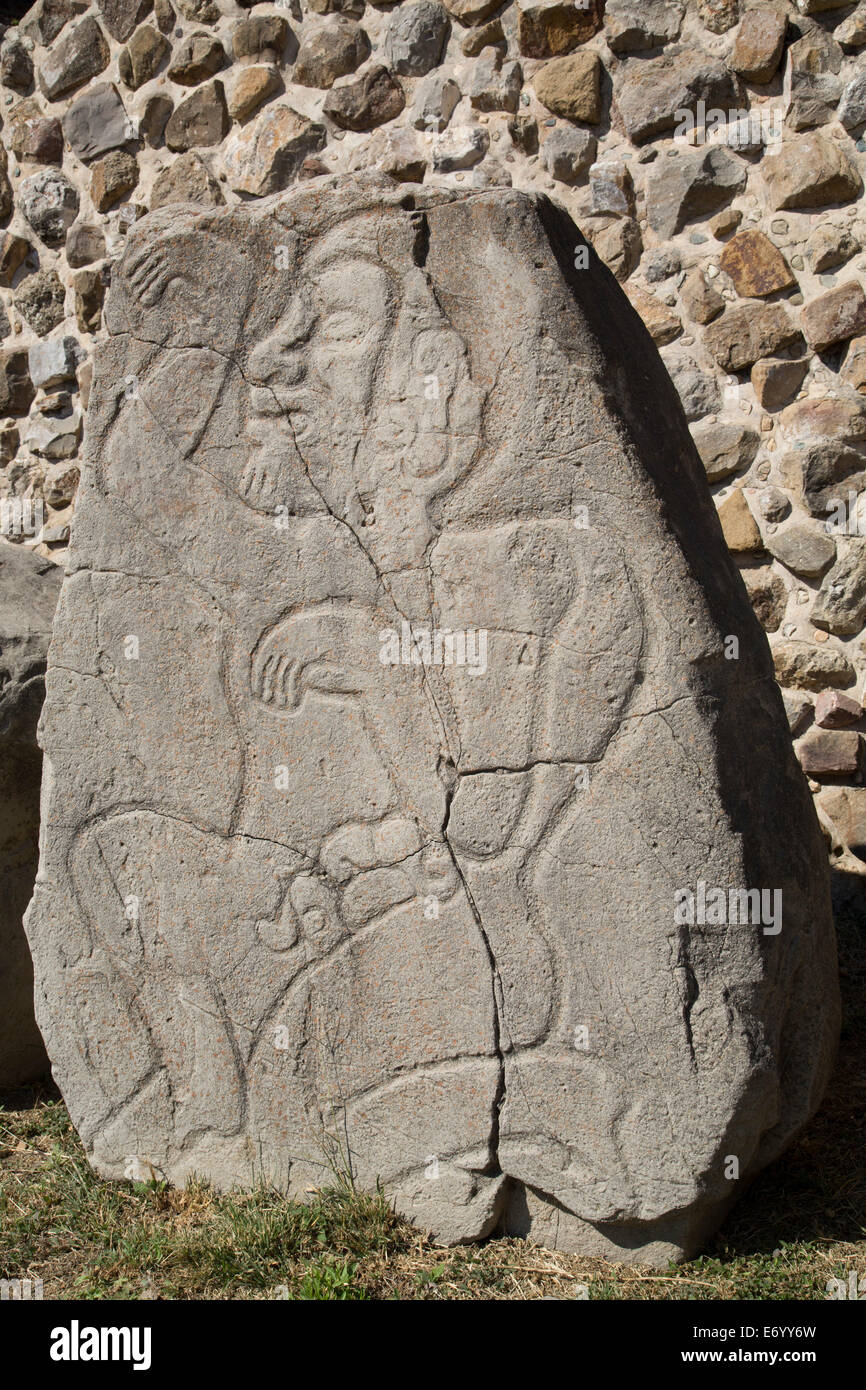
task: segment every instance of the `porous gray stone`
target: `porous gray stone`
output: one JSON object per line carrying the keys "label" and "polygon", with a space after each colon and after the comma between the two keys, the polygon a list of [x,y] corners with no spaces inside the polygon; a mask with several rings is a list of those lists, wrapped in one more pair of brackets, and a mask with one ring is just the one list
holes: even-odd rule
{"label": "porous gray stone", "polygon": [[49,1063],[34,1015],[32,966],[22,920],[32,892],[38,859],[39,807],[42,757],[35,736],[43,697],[46,654],[63,572],[56,565],[4,540],[0,540],[0,888],[0,1089],[21,1086],[48,1075]]}
{"label": "porous gray stone", "polygon": [[422,76],[428,73],[440,60],[450,29],[448,14],[442,5],[430,0],[419,0],[419,4],[401,5],[391,20],[385,43],[385,50],[391,67],[401,75]]}
{"label": "porous gray stone", "polygon": [[555,178],[567,184],[574,184],[581,176],[586,175],[596,156],[597,150],[597,141],[591,133],[582,129],[562,126],[552,130],[541,146],[540,159],[545,169]]}
{"label": "porous gray stone", "polygon": [[[328,1179],[328,1163],[342,1150],[360,1187],[381,1183],[398,1208],[445,1243],[511,1230],[563,1248],[652,1263],[694,1252],[751,1176],[775,1158],[818,1106],[832,1060],[839,1013],[827,867],[814,809],[794,756],[767,645],[728,553],[677,396],[649,336],[598,259],[576,271],[577,227],[548,199],[501,188],[460,193],[366,180],[316,178],[281,196],[225,209],[162,209],[132,226],[114,274],[90,401],[85,462],[41,725],[47,767],[40,875],[26,923],[35,962],[39,1021],[60,1086],[92,1162],[104,1176],[208,1177],[221,1186],[265,1177],[297,1196]],[[782,894],[779,922],[688,919],[688,898],[706,885]],[[725,660],[728,634],[739,636],[739,660]]]}
{"label": "porous gray stone", "polygon": [[64,321],[65,288],[55,270],[40,270],[21,281],[15,293],[15,307],[37,335],[43,337]]}
{"label": "porous gray stone", "polygon": [[46,170],[21,181],[18,190],[18,203],[22,214],[39,237],[49,245],[62,241],[67,229],[74,220],[78,212],[80,202],[78,193],[70,181],[59,170]]}

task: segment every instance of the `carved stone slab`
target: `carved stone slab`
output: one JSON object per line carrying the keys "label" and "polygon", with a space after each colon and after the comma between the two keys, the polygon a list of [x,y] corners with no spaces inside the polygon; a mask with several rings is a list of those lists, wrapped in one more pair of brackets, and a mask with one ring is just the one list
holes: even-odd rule
{"label": "carved stone slab", "polygon": [[263,1176],[299,1196],[345,1165],[362,1185],[381,1180],[399,1208],[448,1243],[508,1230],[566,1248],[651,1261],[690,1252],[720,1219],[746,1177],[775,1157],[817,1106],[832,1061],[838,1009],[826,862],[814,812],[791,747],[766,644],[727,552],[677,396],[638,317],[566,215],[545,199],[500,189],[463,195],[325,178],[253,205],[223,210],[162,209],[136,224],[115,277],[87,421],[87,458],[52,653],[44,727],[47,814],[39,880],[28,923],[39,983],[39,1018],[59,1082],[95,1167],[107,1176],[204,1174],[223,1186]]}

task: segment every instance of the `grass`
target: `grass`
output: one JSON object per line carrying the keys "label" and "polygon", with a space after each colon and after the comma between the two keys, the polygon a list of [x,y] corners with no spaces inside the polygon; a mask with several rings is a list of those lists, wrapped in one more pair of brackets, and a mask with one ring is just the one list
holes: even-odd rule
{"label": "grass", "polygon": [[45,1298],[107,1299],[500,1300],[585,1297],[608,1300],[824,1300],[829,1278],[847,1279],[851,1269],[866,1278],[866,935],[866,879],[837,874],[837,912],[845,1017],[837,1070],[821,1112],[784,1157],[754,1182],[703,1257],[666,1271],[643,1270],[545,1250],[509,1238],[443,1251],[394,1213],[381,1193],[359,1193],[343,1182],[314,1194],[308,1205],[286,1200],[265,1186],[247,1193],[218,1194],[200,1180],[175,1191],[162,1183],[104,1182],[92,1174],[58,1093],[48,1086],[0,1100],[0,1277],[42,1278]]}

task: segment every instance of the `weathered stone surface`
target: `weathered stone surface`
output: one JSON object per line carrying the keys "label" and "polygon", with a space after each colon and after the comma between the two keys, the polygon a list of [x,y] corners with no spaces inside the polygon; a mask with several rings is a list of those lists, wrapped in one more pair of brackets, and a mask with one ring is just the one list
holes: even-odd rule
{"label": "weathered stone surface", "polygon": [[220,143],[228,132],[231,123],[226,104],[223,85],[218,79],[200,88],[178,105],[169,118],[165,127],[165,140],[170,150],[182,152],[197,147],[209,147]]}
{"label": "weathered stone surface", "polygon": [[654,341],[660,346],[671,342],[682,333],[682,323],[677,314],[656,297],[638,286],[626,286],[626,294]]}
{"label": "weathered stone surface", "polygon": [[731,59],[731,66],[738,75],[751,82],[765,83],[771,80],[778,68],[783,49],[788,20],[782,12],[770,7],[759,6],[746,12],[738,27]]}
{"label": "weathered stone surface", "polygon": [[308,120],[286,105],[280,104],[269,108],[255,123],[241,134],[224,159],[230,187],[235,191],[260,196],[279,191],[293,181],[304,159],[320,150],[325,145],[325,131],[322,125]]}
{"label": "weathered stone surface", "polygon": [[771,485],[762,489],[758,495],[758,504],[762,514],[768,521],[776,523],[781,521],[790,513],[791,504],[786,494],[781,488]]}
{"label": "weathered stone surface", "polygon": [[112,38],[122,43],[128,39],[136,27],[152,8],[153,0],[96,0],[96,7],[106,29]]}
{"label": "weathered stone surface", "polygon": [[229,113],[234,120],[245,121],[260,108],[265,101],[284,90],[282,79],[276,66],[272,64],[243,66],[233,81],[227,104]]}
{"label": "weathered stone surface", "polygon": [[63,149],[63,133],[60,122],[54,117],[46,117],[36,101],[29,99],[17,104],[12,110],[9,121],[9,147],[20,161],[58,164],[62,161]]}
{"label": "weathered stone surface", "polygon": [[323,106],[323,113],[343,129],[355,131],[367,131],[396,118],[404,110],[405,98],[401,84],[388,69],[379,64],[368,69],[361,78],[351,83],[332,89]]}
{"label": "weathered stone surface", "polygon": [[209,206],[222,205],[225,201],[218,181],[197,152],[189,151],[181,156],[158,176],[152,190],[150,202],[151,211],[172,203],[193,203]]}
{"label": "weathered stone surface", "polygon": [[91,171],[91,198],[97,211],[105,212],[136,187],[139,176],[137,161],[132,155],[125,151],[114,151],[94,164]]}
{"label": "weathered stone surface", "polygon": [[639,143],[679,126],[685,112],[695,112],[701,100],[707,108],[731,109],[742,106],[738,81],[724,63],[698,50],[684,50],[676,55],[664,54],[657,58],[627,62],[614,80],[615,100],[627,133],[634,142]]}
{"label": "weathered stone surface", "polygon": [[191,34],[175,51],[167,75],[174,81],[186,86],[195,86],[213,76],[225,66],[226,54],[222,44],[214,35],[203,32]]}
{"label": "weathered stone surface", "polygon": [[22,921],[33,887],[38,859],[39,807],[42,757],[36,741],[36,728],[44,692],[44,671],[53,615],[63,572],[55,565],[15,545],[0,540],[0,887],[0,1089],[20,1086],[49,1075],[49,1062],[34,1018],[32,965]]}
{"label": "weathered stone surface", "polygon": [[813,703],[808,694],[802,691],[792,690],[783,690],[782,694],[790,731],[794,738],[805,731],[812,719],[814,708]]}
{"label": "weathered stone surface", "polygon": [[448,15],[443,6],[430,0],[419,0],[419,3],[400,6],[392,18],[385,41],[385,53],[390,66],[399,74],[409,76],[424,76],[440,61],[450,30]]}
{"label": "weathered stone surface", "polygon": [[837,113],[837,118],[846,129],[854,130],[866,123],[866,73],[860,72],[846,86],[842,93]]}
{"label": "weathered stone surface", "polygon": [[309,11],[319,14],[339,13],[357,18],[364,12],[365,0],[309,0],[307,7]]}
{"label": "weathered stone surface", "polygon": [[66,240],[65,253],[68,264],[74,268],[85,266],[105,256],[105,243],[104,236],[100,228],[92,224],[84,223],[74,223],[69,229]]}
{"label": "weathered stone surface", "polygon": [[576,53],[554,59],[536,72],[533,78],[533,85],[539,101],[555,115],[568,119],[594,124],[600,120],[602,114],[600,80],[602,68],[598,54],[587,50],[580,50]]}
{"label": "weathered stone surface", "polygon": [[855,11],[844,19],[833,32],[839,44],[852,49],[861,48],[866,42],[866,8],[861,4]]}
{"label": "weathered stone surface", "polygon": [[638,264],[643,250],[641,232],[637,222],[634,218],[588,217],[581,219],[581,229],[603,262],[621,283],[627,280]]}
{"label": "weathered stone surface", "polygon": [[245,62],[279,63],[286,45],[290,30],[285,19],[277,15],[265,15],[261,16],[251,16],[238,22],[232,32],[232,47],[236,61]]}
{"label": "weathered stone surface", "polygon": [[13,196],[11,183],[8,173],[8,154],[4,147],[0,147],[0,220],[6,220],[12,211],[13,203]]}
{"label": "weathered stone surface", "polygon": [[718,384],[714,376],[688,363],[671,368],[670,373],[679,394],[687,420],[695,421],[711,413],[718,411],[721,405],[721,395]]}
{"label": "weathered stone surface", "polygon": [[534,117],[525,113],[520,113],[509,118],[507,124],[509,134],[515,146],[524,153],[530,155],[537,153],[539,147],[538,126]]}
{"label": "weathered stone surface", "polygon": [[765,297],[796,285],[795,278],[783,255],[764,233],[755,228],[737,233],[726,245],[719,259],[720,268],[729,275],[738,294],[744,297]]}
{"label": "weathered stone surface", "polygon": [[131,90],[136,90],[155,76],[172,51],[166,38],[153,26],[143,25],[135,33],[127,46],[119,55],[118,68],[121,79]]}
{"label": "weathered stone surface", "polygon": [[768,411],[776,411],[789,404],[801,387],[809,368],[809,358],[795,359],[783,359],[761,358],[751,367],[750,380],[758,401],[762,408]]}
{"label": "weathered stone surface", "polygon": [[633,217],[635,212],[635,201],[633,180],[628,165],[622,160],[606,159],[593,164],[590,169],[589,174],[591,197],[591,212],[595,215],[611,215],[621,217]]}
{"label": "weathered stone surface", "polygon": [[789,48],[786,87],[788,100],[785,124],[794,130],[803,130],[831,121],[842,91],[842,81],[838,75],[842,57],[841,49],[830,36],[817,29],[806,34]]}
{"label": "weathered stone surface", "polygon": [[365,30],[351,20],[336,18],[310,32],[303,40],[298,51],[292,74],[292,80],[308,87],[330,88],[338,77],[354,72],[370,54],[370,42]]}
{"label": "weathered stone surface", "polygon": [[18,427],[14,421],[8,419],[0,422],[0,463],[5,465],[14,459],[20,444],[20,435]]}
{"label": "weathered stone surface", "polygon": [[32,84],[34,72],[32,60],[21,38],[13,32],[6,35],[0,48],[0,80],[5,86],[21,92],[26,92]]}
{"label": "weathered stone surface", "polygon": [[685,5],[679,0],[608,0],[604,13],[605,38],[612,51],[618,54],[624,54],[646,50],[676,39],[679,35]]}
{"label": "weathered stone surface", "polygon": [[700,269],[696,268],[688,273],[681,289],[681,297],[686,313],[693,321],[703,325],[708,324],[718,317],[726,307],[726,301],[716,288],[710,283]]}
{"label": "weathered stone surface", "polygon": [[461,96],[460,88],[452,78],[441,73],[432,73],[418,83],[413,100],[411,114],[411,123],[416,129],[438,133],[446,128]]}
{"label": "weathered stone surface", "polygon": [[486,46],[497,46],[505,50],[507,46],[500,18],[497,18],[474,29],[470,29],[462,38],[460,46],[462,53],[466,56],[477,56]]}
{"label": "weathered stone surface", "polygon": [[861,538],[852,538],[846,551],[827,574],[812,606],[811,619],[815,626],[841,636],[851,636],[860,631],[866,621],[866,544]]}
{"label": "weathered stone surface", "polygon": [[815,646],[803,641],[787,641],[774,646],[772,653],[776,673],[780,684],[808,690],[821,690],[827,686],[846,687],[853,684],[856,676],[854,668],[842,652],[829,646]]}
{"label": "weathered stone surface", "polygon": [[174,110],[174,104],[171,98],[161,93],[157,92],[147,98],[138,120],[139,135],[148,147],[156,147],[162,143],[166,125]]}
{"label": "weathered stone surface", "polygon": [[840,373],[844,381],[850,385],[861,394],[866,394],[866,335],[852,339],[850,343]]}
{"label": "weathered stone surface", "polygon": [[859,243],[848,228],[835,227],[827,224],[819,224],[806,243],[805,253],[814,272],[823,272],[846,261],[860,249]]}
{"label": "weathered stone surface", "polygon": [[680,231],[689,221],[706,216],[745,187],[747,167],[742,158],[723,148],[713,146],[694,149],[682,148],[675,157],[659,161],[658,167],[653,169],[647,182],[647,215],[651,227],[661,238],[670,238]]}
{"label": "weathered stone surface", "polygon": [[63,285],[55,270],[40,270],[21,281],[15,294],[15,307],[38,336],[45,336],[61,323],[65,316],[64,312],[65,292]]}
{"label": "weathered stone surface", "polygon": [[[247,1183],[262,1175],[297,1195],[323,1179],[330,1134],[348,1138],[355,1182],[382,1185],[399,1209],[449,1243],[505,1229],[589,1253],[660,1263],[694,1251],[732,1203],[726,1155],[739,1154],[743,1179],[773,1160],[816,1108],[832,1062],[839,1009],[823,838],[795,758],[766,643],[728,554],[673,385],[619,290],[598,263],[574,272],[578,230],[548,199],[500,189],[461,195],[386,182],[316,179],[275,200],[203,213],[165,208],[133,226],[111,282],[108,343],[99,349],[82,482],[41,731],[48,766],[40,879],[26,920],[38,982],[38,1016],[58,1082],[98,1171]],[[706,884],[769,892],[775,912],[732,925],[677,917]],[[444,665],[441,630],[470,635],[470,661]],[[727,634],[739,634],[739,661],[724,660]]]}
{"label": "weathered stone surface", "polygon": [[763,548],[760,531],[742,489],[737,488],[719,505],[718,514],[726,544],[732,553],[737,554],[756,552]]}
{"label": "weathered stone surface", "polygon": [[806,508],[815,516],[827,515],[835,509],[851,490],[856,491],[866,483],[866,457],[856,449],[822,441],[812,442],[801,449],[791,450],[780,457],[780,472],[782,480],[798,494]]}
{"label": "weathered stone surface", "polygon": [[852,395],[798,399],[783,410],[779,418],[780,437],[789,440],[800,450],[811,441],[831,440],[843,444],[860,444],[866,441],[866,403]]}
{"label": "weathered stone surface", "polygon": [[35,389],[29,375],[28,351],[18,349],[0,351],[0,416],[26,414],[35,395]]}
{"label": "weathered stone surface", "polygon": [[29,349],[28,356],[29,373],[34,386],[44,390],[58,385],[74,377],[77,360],[77,341],[69,336],[35,344]]}
{"label": "weathered stone surface", "polygon": [[740,7],[740,0],[698,0],[698,15],[701,21],[710,32],[716,34],[724,34],[738,22]]}
{"label": "weathered stone surface", "polygon": [[742,568],[741,573],[752,608],[765,631],[777,632],[783,621],[787,602],[787,591],[781,577],[768,566],[759,565]]}
{"label": "weathered stone surface", "polygon": [[75,154],[85,162],[122,146],[134,136],[122,101],[115,86],[110,83],[94,84],[70,106],[63,119],[63,134]]}
{"label": "weathered stone surface", "polygon": [[569,127],[558,127],[551,131],[541,145],[540,158],[543,165],[553,177],[567,184],[573,184],[587,174],[597,155],[597,141],[589,131]]}
{"label": "weathered stone surface", "polygon": [[85,16],[52,48],[43,61],[38,74],[40,88],[47,98],[54,100],[77,88],[105,69],[110,59],[110,49],[98,24],[92,16]]}
{"label": "weathered stone surface", "polygon": [[858,701],[835,691],[825,691],[820,693],[815,702],[815,724],[822,728],[846,728],[860,721],[864,714],[863,708]]}
{"label": "weathered stone surface", "polygon": [[471,168],[482,160],[489,147],[489,135],[486,129],[480,126],[468,125],[450,126],[442,133],[434,137],[432,148],[434,170],[440,173],[447,173]]}
{"label": "weathered stone surface", "polygon": [[797,752],[804,771],[813,777],[854,775],[861,769],[861,737],[856,731],[831,731],[811,729],[798,745]]}
{"label": "weathered stone surface", "polygon": [[482,25],[486,19],[500,7],[502,0],[442,0],[450,16],[458,20],[460,24],[468,26]]}
{"label": "weathered stone surface", "polygon": [[[354,170],[365,171],[369,169],[383,173],[398,181],[409,182],[422,182],[428,162],[428,153],[414,131],[403,128],[376,131],[369,143],[357,151],[350,166]],[[323,168],[318,172],[329,172]]]}
{"label": "weathered stone surface", "polygon": [[756,454],[759,446],[759,438],[756,432],[743,425],[726,422],[703,422],[692,430],[693,438],[710,483],[718,483],[749,466]]}
{"label": "weathered stone surface", "polygon": [[726,311],[722,317],[707,328],[705,335],[706,347],[722,368],[728,371],[740,371],[752,366],[759,358],[769,356],[802,340],[799,329],[784,306],[780,304],[736,306]]}
{"label": "weathered stone surface", "polygon": [[866,859],[866,788],[857,788],[838,786],[823,789],[817,800],[818,807],[830,820],[840,838],[850,851],[860,859]]}
{"label": "weathered stone surface", "polygon": [[0,238],[0,285],[6,287],[10,286],[15,275],[32,249],[30,244],[26,239],[9,232],[4,232]]}
{"label": "weathered stone surface", "polygon": [[769,536],[767,540],[767,548],[773,556],[795,573],[812,578],[819,576],[835,560],[836,550],[835,543],[829,535],[815,528],[801,524],[794,524]]}
{"label": "weathered stone surface", "polygon": [[835,143],[819,133],[810,133],[799,138],[785,141],[779,153],[768,153],[762,162],[762,169],[772,206],[778,209],[817,207],[846,202],[859,196],[863,190],[862,180],[856,167],[845,151]]}
{"label": "weathered stone surface", "polygon": [[833,289],[809,303],[802,311],[802,321],[804,334],[811,348],[819,352],[863,333],[866,328],[866,295],[858,281],[852,281]]}
{"label": "weathered stone surface", "polygon": [[517,112],[522,86],[522,69],[518,62],[503,62],[501,51],[490,48],[474,63],[471,74],[466,84],[466,92],[474,109],[481,111],[507,111],[513,113]]}
{"label": "weathered stone surface", "polygon": [[96,333],[101,325],[105,287],[102,273],[95,269],[83,269],[72,277],[73,302],[77,325],[81,333]]}
{"label": "weathered stone surface", "polygon": [[50,246],[62,240],[66,231],[77,215],[80,200],[75,188],[60,171],[46,170],[21,181],[18,187],[18,203],[21,213],[39,237]]}
{"label": "weathered stone surface", "polygon": [[[216,0],[173,0],[182,16],[194,22],[212,24],[217,23],[221,16],[221,12]],[[159,20],[161,0],[155,0],[155,11],[161,32],[170,33],[174,23],[165,24]],[[251,7],[250,0],[245,0],[241,7],[247,9]],[[171,5],[167,5],[169,12]]]}
{"label": "weathered stone surface", "polygon": [[600,10],[604,7],[595,0],[577,6],[565,0],[517,0],[517,39],[520,54],[528,58],[543,59],[555,57],[569,53],[596,33],[601,25]]}

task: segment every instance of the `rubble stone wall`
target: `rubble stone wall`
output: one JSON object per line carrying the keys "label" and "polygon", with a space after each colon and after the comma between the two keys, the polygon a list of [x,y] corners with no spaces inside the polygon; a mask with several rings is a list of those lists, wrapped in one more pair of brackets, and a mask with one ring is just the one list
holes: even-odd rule
{"label": "rubble stone wall", "polygon": [[103,337],[104,296],[131,225],[146,212],[178,200],[220,207],[254,199],[326,173],[376,169],[400,183],[481,189],[498,185],[545,192],[565,206],[644,318],[683,401],[731,550],[771,644],[791,727],[835,859],[855,869],[866,857],[866,789],[862,784],[866,601],[866,318],[863,175],[866,164],[866,7],[821,0],[624,0],[495,4],[495,0],[419,0],[387,5],[359,0],[303,0],[250,6],[221,0],[41,0],[19,24],[8,27],[0,47],[0,493],[5,537],[63,564],[74,505],[93,347]]}

